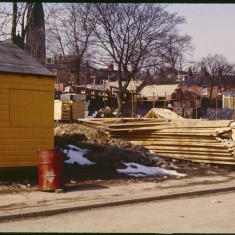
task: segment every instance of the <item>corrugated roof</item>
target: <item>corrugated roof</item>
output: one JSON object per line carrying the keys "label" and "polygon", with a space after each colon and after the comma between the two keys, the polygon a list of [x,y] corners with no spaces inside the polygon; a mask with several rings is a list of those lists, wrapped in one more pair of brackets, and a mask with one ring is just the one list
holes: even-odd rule
{"label": "corrugated roof", "polygon": [[153,96],[153,94],[159,97],[165,97],[166,95],[170,95],[175,92],[175,90],[180,86],[177,84],[172,84],[170,85],[148,85],[143,88],[140,92],[144,97]]}
{"label": "corrugated roof", "polygon": [[50,76],[54,76],[51,72],[33,58],[29,55],[23,50],[17,46],[11,43],[7,43],[1,42],[0,45],[0,72],[13,73],[26,74],[37,75]]}

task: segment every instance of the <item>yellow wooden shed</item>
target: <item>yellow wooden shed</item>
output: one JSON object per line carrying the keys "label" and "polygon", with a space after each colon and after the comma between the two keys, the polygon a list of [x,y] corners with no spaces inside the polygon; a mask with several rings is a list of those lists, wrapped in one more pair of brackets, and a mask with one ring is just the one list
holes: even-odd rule
{"label": "yellow wooden shed", "polygon": [[54,148],[54,75],[24,51],[17,46],[11,43],[0,42],[0,168],[23,167],[28,167],[37,166],[38,162],[37,155],[37,149],[49,149]]}

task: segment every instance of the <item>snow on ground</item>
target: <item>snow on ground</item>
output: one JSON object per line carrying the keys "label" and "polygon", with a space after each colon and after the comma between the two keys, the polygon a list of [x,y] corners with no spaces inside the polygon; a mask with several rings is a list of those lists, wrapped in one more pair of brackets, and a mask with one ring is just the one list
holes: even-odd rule
{"label": "snow on ground", "polygon": [[168,170],[157,167],[149,167],[141,165],[137,163],[123,163],[128,167],[125,169],[117,169],[118,172],[127,174],[131,176],[140,177],[155,176],[159,176],[170,175],[183,177],[187,175],[178,173],[174,170]]}
{"label": "snow on ground", "polygon": [[[118,174],[119,173],[123,173],[132,176],[138,177],[157,176],[171,175],[176,176],[183,177],[187,175],[178,173],[174,170],[168,170],[157,167],[150,167],[146,166],[136,163],[123,163],[128,167],[125,169],[117,169]],[[61,150],[70,158],[68,160],[64,160],[66,164],[72,164],[75,162],[79,164],[80,165],[91,165],[96,163],[94,162],[93,162],[83,156],[85,154],[91,150],[85,149],[83,149],[73,145],[67,145],[68,149]],[[159,160],[165,161],[164,160],[159,158]]]}
{"label": "snow on ground", "polygon": [[74,164],[72,163],[76,162],[80,165],[91,165],[96,163],[91,161],[84,157],[82,156],[90,150],[86,149],[82,149],[73,145],[67,145],[68,148],[69,146],[69,150],[66,149],[62,151],[70,158],[64,162],[68,164]]}

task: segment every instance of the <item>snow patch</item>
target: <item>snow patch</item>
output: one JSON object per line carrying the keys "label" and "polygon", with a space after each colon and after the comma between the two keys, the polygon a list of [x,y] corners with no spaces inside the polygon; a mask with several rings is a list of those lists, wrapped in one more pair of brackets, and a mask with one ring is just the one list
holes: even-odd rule
{"label": "snow patch", "polygon": [[72,163],[76,162],[80,165],[91,165],[96,163],[94,162],[93,162],[88,159],[82,156],[85,154],[90,150],[86,149],[82,149],[76,146],[72,145],[68,145],[66,146],[70,148],[68,149],[61,150],[70,158],[64,162],[68,164],[74,164]]}
{"label": "snow patch", "polygon": [[174,170],[168,170],[157,167],[149,167],[141,165],[137,163],[123,163],[128,167],[125,169],[117,169],[117,172],[126,174],[132,176],[138,177],[157,176],[171,175],[175,176],[184,177],[187,175],[185,174],[178,173]]}

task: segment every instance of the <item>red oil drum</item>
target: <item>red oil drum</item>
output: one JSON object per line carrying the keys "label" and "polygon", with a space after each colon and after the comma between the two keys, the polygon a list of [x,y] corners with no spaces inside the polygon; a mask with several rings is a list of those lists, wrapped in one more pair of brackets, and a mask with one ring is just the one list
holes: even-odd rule
{"label": "red oil drum", "polygon": [[39,189],[43,191],[51,191],[57,189],[63,189],[64,187],[64,162],[63,153],[61,150],[55,149],[52,149],[48,150],[39,150],[37,151],[38,161],[38,171],[39,185]]}

